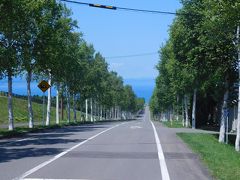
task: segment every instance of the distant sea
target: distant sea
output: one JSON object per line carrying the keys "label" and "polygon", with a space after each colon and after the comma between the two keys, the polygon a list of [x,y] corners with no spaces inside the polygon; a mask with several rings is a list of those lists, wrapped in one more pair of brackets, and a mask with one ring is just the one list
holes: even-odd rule
{"label": "distant sea", "polygon": [[126,79],[124,80],[124,84],[128,84],[132,86],[135,93],[138,97],[141,97],[146,99],[144,100],[148,103],[152,95],[154,88],[155,84],[155,80],[154,78],[150,79],[151,78],[144,79],[145,78],[141,79]]}
{"label": "distant sea", "polygon": [[[155,81],[156,80],[148,78],[150,79],[124,79],[124,84],[128,84],[132,86],[135,93],[138,97],[139,97],[145,98],[145,101],[148,102],[152,95],[155,83]],[[27,86],[26,79],[21,77],[15,77],[17,78],[13,78],[13,93],[21,95],[26,95],[27,93]],[[31,87],[32,95],[40,95],[40,97],[43,93],[42,92],[37,86],[39,82],[35,81],[34,80],[31,84]],[[4,80],[0,80],[0,91],[8,91],[8,84],[7,79],[2,79]],[[52,91],[52,95],[54,96],[56,95],[56,91],[53,87]]]}

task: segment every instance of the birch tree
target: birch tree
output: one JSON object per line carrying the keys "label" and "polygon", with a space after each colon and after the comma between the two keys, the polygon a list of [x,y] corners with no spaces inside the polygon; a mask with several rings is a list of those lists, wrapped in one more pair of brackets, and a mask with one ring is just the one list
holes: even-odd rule
{"label": "birch tree", "polygon": [[21,3],[17,1],[10,1],[4,0],[0,2],[0,17],[1,21],[0,26],[0,42],[2,57],[0,63],[2,64],[0,64],[2,71],[3,69],[2,74],[7,77],[8,81],[8,117],[9,125],[8,129],[13,131],[14,127],[14,117],[13,113],[12,96],[12,77],[18,73],[20,61],[19,62],[19,57],[18,53],[20,49],[18,39],[19,41],[19,36],[18,31],[22,24],[20,23],[21,21],[22,16],[21,15],[25,13],[23,13],[21,8],[18,8],[18,6],[21,6]]}
{"label": "birch tree", "polygon": [[[47,103],[47,111],[46,120],[46,124],[44,125],[49,126],[50,124],[50,120],[51,106],[51,87],[47,90],[48,94]],[[52,84],[52,76],[50,70],[49,73],[48,84],[51,86]]]}

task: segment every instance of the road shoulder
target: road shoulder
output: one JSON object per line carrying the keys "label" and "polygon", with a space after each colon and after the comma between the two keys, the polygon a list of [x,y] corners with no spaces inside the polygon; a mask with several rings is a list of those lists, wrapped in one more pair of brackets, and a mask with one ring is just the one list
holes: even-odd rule
{"label": "road shoulder", "polygon": [[165,127],[159,122],[154,122],[159,137],[162,145],[162,147],[165,157],[171,180],[177,180],[181,179],[188,180],[194,180],[198,179],[205,180],[213,179],[210,174],[208,170],[203,164],[200,159],[199,156],[190,149],[176,134],[176,130],[169,128]]}

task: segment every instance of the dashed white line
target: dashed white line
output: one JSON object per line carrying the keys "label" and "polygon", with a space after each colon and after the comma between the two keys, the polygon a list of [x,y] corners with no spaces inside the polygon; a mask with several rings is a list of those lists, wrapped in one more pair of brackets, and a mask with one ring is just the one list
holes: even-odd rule
{"label": "dashed white line", "polygon": [[122,123],[117,125],[116,125],[101,132],[93,136],[78,144],[57,155],[50,159],[42,163],[26,172],[19,177],[14,178],[13,180],[24,180],[25,178],[26,177],[37,171],[47,165],[51,163],[59,158],[63,156],[69,152],[84,144],[89,141],[106,132],[121,125],[125,124],[126,123]]}
{"label": "dashed white line", "polygon": [[150,115],[149,113],[149,119],[152,125],[154,133],[156,143],[158,152],[158,156],[161,170],[162,178],[162,180],[170,180],[170,178],[166,163],[164,155],[160,141],[160,140],[157,133],[155,126],[151,120]]}
{"label": "dashed white line", "polygon": [[132,126],[129,128],[134,129],[141,129],[143,127],[139,126]]}

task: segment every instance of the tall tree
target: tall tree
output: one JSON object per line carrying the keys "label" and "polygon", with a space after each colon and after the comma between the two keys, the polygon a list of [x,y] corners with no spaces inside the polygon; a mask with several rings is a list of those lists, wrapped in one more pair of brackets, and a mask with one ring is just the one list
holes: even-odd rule
{"label": "tall tree", "polygon": [[0,17],[1,21],[0,26],[0,42],[2,57],[0,63],[1,68],[4,75],[7,76],[8,82],[8,109],[9,119],[8,117],[9,123],[9,130],[13,130],[14,128],[14,122],[12,99],[12,77],[18,73],[19,71],[19,63],[20,59],[18,53],[20,49],[18,40],[20,35],[17,31],[22,27],[21,20],[23,12],[23,9],[17,7],[21,6],[21,2],[17,1],[10,1],[4,0],[0,2]]}

